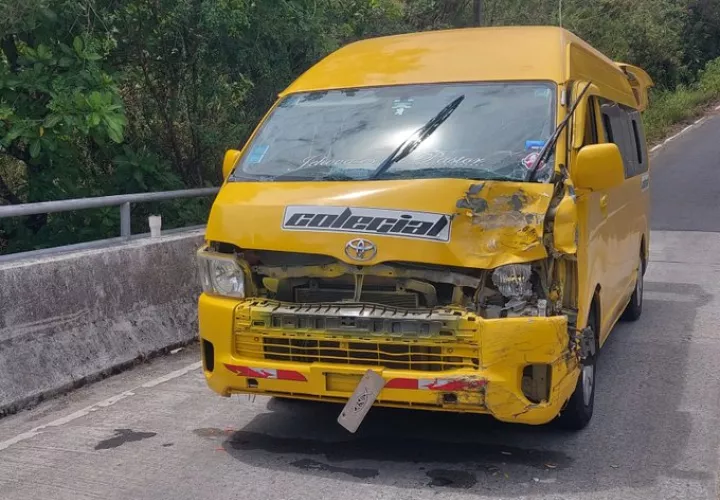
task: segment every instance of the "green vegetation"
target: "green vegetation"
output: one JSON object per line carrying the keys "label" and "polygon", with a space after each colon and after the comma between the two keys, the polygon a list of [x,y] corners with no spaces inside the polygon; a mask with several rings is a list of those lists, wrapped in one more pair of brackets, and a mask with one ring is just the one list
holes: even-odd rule
{"label": "green vegetation", "polygon": [[[277,94],[291,80],[324,55],[349,41],[383,34],[467,26],[473,24],[473,0],[0,0],[0,157],[0,204],[15,203],[216,185],[220,180],[219,167],[224,150],[241,145]],[[692,117],[708,102],[720,96],[720,63],[710,62],[720,56],[720,0],[563,0],[562,24],[617,60],[623,60],[647,68],[658,86],[646,117],[651,138],[658,138],[679,121]],[[9,252],[118,235],[118,210],[108,209],[0,221],[0,252]],[[557,0],[484,0],[484,20],[489,25],[526,24],[560,24]],[[147,214],[161,211],[167,227],[202,221],[207,213],[208,200],[183,200],[176,202],[134,207],[134,231],[145,230]]]}
{"label": "green vegetation", "polygon": [[651,106],[644,114],[644,120],[647,131],[648,141],[652,142],[657,141],[668,135],[674,126],[681,124],[702,114],[709,103],[713,103],[720,99],[720,59],[716,59],[708,63],[704,71],[700,72],[698,81],[688,85],[680,85],[673,91],[662,89],[651,93]]}

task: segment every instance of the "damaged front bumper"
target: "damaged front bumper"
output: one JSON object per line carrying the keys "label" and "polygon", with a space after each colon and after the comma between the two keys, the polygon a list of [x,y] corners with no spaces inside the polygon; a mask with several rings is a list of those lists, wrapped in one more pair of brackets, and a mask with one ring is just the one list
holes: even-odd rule
{"label": "damaged front bumper", "polygon": [[210,388],[225,397],[237,393],[270,395],[345,403],[368,368],[383,376],[385,385],[374,404],[382,406],[490,414],[501,421],[534,424],[547,423],[557,415],[574,390],[578,374],[577,357],[570,349],[567,320],[565,316],[484,319],[474,314],[454,309],[439,309],[424,313],[400,314],[392,308],[354,305],[355,312],[340,306],[314,307],[309,311],[301,306],[257,299],[235,300],[202,295],[199,303],[200,335],[203,346],[203,368]]}

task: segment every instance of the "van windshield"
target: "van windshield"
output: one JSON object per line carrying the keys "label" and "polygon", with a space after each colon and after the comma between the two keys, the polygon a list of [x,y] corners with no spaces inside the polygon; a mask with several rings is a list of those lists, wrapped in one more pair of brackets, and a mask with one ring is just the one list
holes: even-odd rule
{"label": "van windshield", "polygon": [[[230,180],[241,181],[343,181],[377,179],[461,178],[487,180],[524,180],[538,153],[555,129],[555,109],[556,89],[553,84],[528,82],[437,85],[411,85],[298,93],[286,96],[275,108],[247,148]],[[547,182],[553,170],[551,159],[538,170],[537,181]],[[405,153],[395,155],[395,161],[388,162],[401,146]],[[412,148],[402,147],[414,141]]]}

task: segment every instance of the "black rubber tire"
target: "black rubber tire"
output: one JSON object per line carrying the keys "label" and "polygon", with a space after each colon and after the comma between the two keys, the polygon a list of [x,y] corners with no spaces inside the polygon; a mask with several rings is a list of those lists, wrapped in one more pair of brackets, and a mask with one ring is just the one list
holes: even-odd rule
{"label": "black rubber tire", "polygon": [[295,410],[307,402],[300,399],[293,398],[289,398],[278,396],[273,396],[268,402],[268,409],[272,411],[290,411]]}
{"label": "black rubber tire", "polygon": [[594,409],[594,403],[596,383],[597,365],[596,363],[599,351],[598,325],[595,305],[593,304],[588,320],[588,326],[592,327],[595,339],[595,354],[583,361],[583,369],[587,366],[591,366],[593,375],[589,397],[586,403],[586,386],[583,382],[584,380],[582,370],[575,389],[570,399],[557,418],[556,422],[562,429],[574,431],[578,431],[583,429],[588,425],[592,418]]}
{"label": "black rubber tire", "polygon": [[644,263],[641,256],[639,260],[637,278],[635,288],[631,297],[630,301],[622,315],[621,319],[625,321],[636,321],[642,316],[644,288]]}

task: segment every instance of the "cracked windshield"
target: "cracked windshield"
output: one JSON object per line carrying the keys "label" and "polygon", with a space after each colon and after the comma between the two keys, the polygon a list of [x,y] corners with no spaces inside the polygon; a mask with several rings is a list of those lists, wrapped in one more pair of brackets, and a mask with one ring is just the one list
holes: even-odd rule
{"label": "cracked windshield", "polygon": [[[415,85],[293,94],[284,98],[270,116],[248,148],[232,180],[266,180],[291,181],[450,178],[508,180],[522,181],[527,179],[540,151],[555,129],[555,86],[544,83],[514,83],[508,84]],[[547,181],[553,164],[549,161],[538,170],[537,180]]]}

